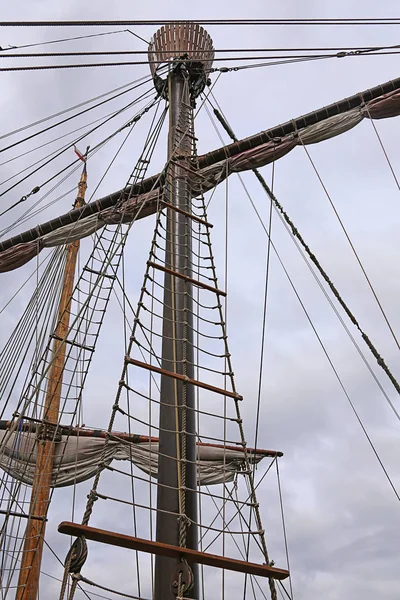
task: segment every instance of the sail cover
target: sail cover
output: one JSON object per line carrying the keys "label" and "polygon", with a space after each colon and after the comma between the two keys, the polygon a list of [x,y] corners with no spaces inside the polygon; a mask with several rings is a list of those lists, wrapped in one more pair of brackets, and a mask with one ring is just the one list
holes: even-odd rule
{"label": "sail cover", "polygon": [[[137,443],[121,440],[110,440],[105,444],[105,438],[70,436],[63,435],[60,441],[55,443],[55,456],[53,468],[52,487],[64,487],[87,480],[94,476],[103,457],[104,465],[109,466],[113,460],[131,461],[134,465],[147,474],[156,477],[158,464],[158,443],[149,441]],[[36,434],[29,432],[16,432],[0,431],[0,467],[18,481],[32,486],[37,453]],[[232,481],[237,473],[243,468],[244,458],[243,451],[211,446],[198,445],[198,480],[201,485],[211,485]],[[251,464],[258,463],[265,455],[252,452],[249,456]]]}
{"label": "sail cover", "polygon": [[[291,133],[270,139],[253,147],[244,140],[235,144],[247,148],[221,160],[214,160],[220,153],[220,149],[198,158],[205,165],[196,173],[191,184],[194,191],[199,194],[209,191],[226,179],[229,175],[265,166],[281,158],[299,146],[319,143],[342,134],[351,129],[365,119],[384,119],[400,115],[400,91],[396,89],[347,111],[327,117],[322,121],[302,127],[295,127]],[[0,242],[0,273],[18,268],[29,261],[44,249],[73,241],[88,236],[106,225],[131,222],[135,219],[144,217],[155,212],[163,192],[154,182],[155,188],[142,194],[124,195],[123,190],[113,195],[122,201],[75,221],[62,225],[63,220],[67,215],[55,220],[49,233],[43,233],[52,222],[35,228],[10,240]],[[100,207],[104,199],[100,199],[91,204]],[[81,210],[88,210],[88,205]]]}

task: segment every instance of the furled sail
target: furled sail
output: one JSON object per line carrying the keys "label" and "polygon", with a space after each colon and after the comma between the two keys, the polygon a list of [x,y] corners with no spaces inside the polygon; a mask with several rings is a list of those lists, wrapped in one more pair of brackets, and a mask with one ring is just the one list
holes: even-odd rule
{"label": "furled sail", "polygon": [[[55,456],[53,468],[52,487],[64,487],[90,479],[97,471],[99,462],[103,461],[105,466],[109,466],[112,461],[131,461],[134,465],[147,474],[157,478],[158,456],[158,442],[151,440],[134,442],[114,437],[106,442],[105,437],[62,435],[60,441],[55,442]],[[32,485],[37,455],[37,438],[35,433],[24,431],[12,431],[2,430],[0,434],[0,467],[14,478],[28,485]],[[198,444],[198,478],[200,485],[209,485],[230,482],[243,467],[244,459],[243,450],[214,445]],[[273,451],[256,451],[248,450],[251,464],[256,464],[266,456],[274,456]]]}
{"label": "furled sail", "polygon": [[[291,131],[278,137],[269,134],[280,129],[284,132],[286,127],[280,126],[231,145],[237,147],[235,153],[227,151],[220,161],[221,149],[199,157],[200,168],[192,183],[193,189],[203,193],[212,189],[231,174],[262,167],[283,157],[297,146],[315,144],[341,134],[353,128],[365,118],[374,119],[388,118],[400,115],[400,89],[395,90],[382,94],[366,102],[362,102],[364,94],[359,94],[359,105],[305,126],[296,125],[306,119],[300,118],[292,121]],[[143,181],[142,188],[147,191],[135,194],[135,190],[122,190],[88,205],[80,212],[74,211],[57,219],[0,243],[0,273],[18,268],[36,256],[43,248],[55,246],[88,236],[107,224],[126,223],[156,212],[160,195],[161,174]],[[266,142],[255,145],[250,141],[255,137],[266,138]],[[147,181],[152,184],[149,191]]]}

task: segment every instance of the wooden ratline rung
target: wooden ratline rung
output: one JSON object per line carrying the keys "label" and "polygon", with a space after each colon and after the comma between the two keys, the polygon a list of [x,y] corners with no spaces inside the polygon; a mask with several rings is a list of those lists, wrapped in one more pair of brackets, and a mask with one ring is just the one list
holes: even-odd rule
{"label": "wooden ratline rung", "polygon": [[198,138],[191,134],[186,130],[183,129],[178,126],[176,126],[174,130],[193,140],[198,141]]}
{"label": "wooden ratline rung", "polygon": [[0,514],[3,514],[7,516],[11,516],[24,518],[29,519],[44,521],[47,521],[47,518],[45,517],[36,516],[28,514],[21,513],[10,511],[4,510],[0,510]]}
{"label": "wooden ratline rung", "polygon": [[181,374],[170,371],[135,359],[128,356],[125,356],[125,361],[129,364],[143,368],[187,383],[207,390],[213,392],[229,397],[239,400],[243,400],[243,397],[237,393],[222,389],[200,381],[188,378],[188,377]]}
{"label": "wooden ratline rung", "polygon": [[157,542],[82,525],[69,522],[63,522],[58,526],[58,531],[63,534],[78,536],[83,536],[87,539],[111,545],[144,552],[156,555],[179,559],[185,558],[189,563],[195,563],[232,571],[279,580],[285,580],[289,575],[289,571],[266,565],[262,565],[239,560],[163,543]]}
{"label": "wooden ratline rung", "polygon": [[170,163],[176,165],[181,169],[185,170],[186,171],[190,174],[194,175],[199,178],[204,179],[205,179],[205,176],[201,175],[197,169],[197,171],[187,166],[187,164],[183,164],[177,160],[180,158],[184,159],[187,157],[183,156],[179,156],[177,155],[175,156],[176,160],[172,159],[171,158]]}
{"label": "wooden ratline rung", "polygon": [[155,268],[176,277],[183,279],[183,280],[196,286],[207,290],[213,292],[218,295],[226,297],[226,292],[213,287],[202,282],[163,266],[152,261],[147,261],[148,266]]}
{"label": "wooden ratline rung", "polygon": [[107,273],[100,271],[95,270],[85,266],[83,270],[84,270],[97,275],[102,275],[100,276],[112,279],[116,279],[116,275],[107,274]]}
{"label": "wooden ratline rung", "polygon": [[55,339],[59,341],[64,342],[73,346],[92,352],[94,352],[94,348],[89,346],[84,345],[67,339],[68,338],[63,338],[55,334],[51,334],[49,338]]}
{"label": "wooden ratline rung", "polygon": [[159,202],[164,205],[164,206],[173,210],[188,217],[197,222],[207,227],[212,228],[213,226],[212,224],[204,220],[199,217],[180,208],[171,204],[171,203],[166,201],[162,199],[159,199]]}
{"label": "wooden ratline rung", "polygon": [[190,104],[186,103],[183,101],[180,102],[181,106],[184,106],[189,109],[191,109],[194,107]]}

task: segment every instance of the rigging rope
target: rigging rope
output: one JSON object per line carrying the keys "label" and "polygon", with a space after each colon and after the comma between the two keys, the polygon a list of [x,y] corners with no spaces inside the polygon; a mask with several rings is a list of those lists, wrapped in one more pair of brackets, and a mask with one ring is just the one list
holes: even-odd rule
{"label": "rigging rope", "polygon": [[[379,353],[375,346],[359,324],[357,320],[343,299],[336,287],[323,268],[314,253],[312,252],[297,228],[271,190],[258,169],[252,169],[257,178],[270,199],[274,204],[276,209],[280,212],[289,226],[293,236],[297,238],[309,258],[316,267],[318,271],[329,287],[337,300],[351,321],[358,330],[361,336],[379,365],[386,374],[399,395],[400,393],[400,385],[383,358]],[[237,139],[229,125],[225,126],[225,119],[217,109],[214,109],[214,113],[227,133],[236,141]],[[306,147],[304,147],[308,155]]]}
{"label": "rigging rope", "polygon": [[[99,499],[114,502],[118,502],[121,506],[125,505],[132,508],[135,504],[138,508],[146,508],[150,513],[156,509],[136,503],[134,496],[131,501],[124,499],[113,497],[100,493],[98,486],[101,472],[104,470],[104,460],[99,460],[98,468],[86,506],[83,522],[87,523],[93,508],[95,500]],[[140,418],[141,414],[137,405],[135,403],[134,413],[130,414],[120,406],[121,400],[121,390],[130,388],[126,382],[127,368],[127,361],[124,361],[124,366],[117,393],[115,402],[112,410],[108,429],[108,433],[105,438],[105,446],[111,442],[113,438],[112,432],[117,414],[119,413],[142,424],[149,427],[149,423]],[[138,301],[138,310],[136,310],[132,331],[127,350],[127,357],[129,358],[134,342],[140,348],[140,343],[136,335],[140,332],[141,320],[149,309],[149,303],[144,301],[150,294],[148,288],[152,289],[152,284],[147,280],[154,281],[154,276],[150,278],[148,276],[150,265],[148,262],[145,274],[143,286]],[[217,291],[217,281],[208,228],[203,225],[206,219],[204,198],[202,194],[198,201],[198,207],[196,201],[193,202],[193,211],[199,211],[202,224],[205,229],[203,240],[199,235],[197,241],[202,244],[202,250],[198,252],[198,257],[203,254],[200,259],[210,261],[212,268],[212,280]],[[218,297],[211,306],[206,306],[207,309],[216,311],[217,317],[210,318],[209,323],[218,326],[223,334],[217,337],[221,340],[218,344],[223,346],[224,352],[219,354],[222,365],[226,359],[229,365],[226,373],[220,372],[223,377],[228,373],[231,381],[233,377],[232,369],[230,363],[230,356],[227,349],[226,332],[223,316],[223,309]],[[233,415],[231,419],[236,428],[239,424],[239,435],[240,441],[235,442],[242,455],[241,462],[241,471],[246,478],[250,478],[252,474],[250,458],[246,446],[243,430],[241,427],[241,420],[236,401],[234,407],[232,404],[232,411]],[[157,229],[159,225],[160,211],[157,216],[157,221],[152,243],[153,253],[149,254],[152,261],[156,258],[155,253],[156,249],[163,249],[166,242],[166,238],[165,227],[160,229],[160,233],[156,235]],[[264,559],[266,553],[264,533],[259,522],[256,517],[257,525],[254,531],[248,531],[247,535],[254,537],[262,552]],[[248,505],[249,510],[255,511],[257,516],[258,506],[254,498],[256,485],[250,483],[250,501]],[[209,531],[217,531],[219,536],[222,529],[214,527],[208,523],[204,525],[196,523],[202,528]],[[173,513],[176,517],[185,516],[184,509],[185,509],[184,502],[180,502],[178,514],[174,511]],[[172,488],[179,493],[183,489],[184,481],[181,480],[177,486]],[[233,534],[244,536],[243,529],[241,526],[239,531],[229,531]],[[184,436],[185,430],[184,423],[179,432]],[[183,457],[184,445],[180,446]],[[242,504],[236,507],[237,511],[242,508]],[[196,461],[190,461],[187,457],[186,462],[191,462],[196,464]],[[141,394],[144,399],[147,399],[142,390]],[[193,212],[194,218],[196,218],[197,212]],[[270,587],[275,586],[272,580]],[[184,595],[180,589],[181,598]],[[233,390],[235,390],[234,383],[232,383]],[[161,456],[159,450],[156,455]],[[216,518],[217,520],[220,512],[219,510]],[[200,272],[195,274],[200,277]],[[226,444],[226,438],[222,441]],[[183,532],[179,527],[179,533]],[[180,473],[184,475],[181,468]],[[208,353],[215,357],[215,354]],[[149,351],[148,346],[145,351]],[[124,473],[129,477],[129,473]],[[205,264],[207,269],[208,262]],[[231,392],[235,395],[235,391]],[[232,518],[236,518],[236,514]],[[249,521],[245,521],[247,525]],[[116,471],[116,469],[110,469]]]}
{"label": "rigging rope", "polygon": [[[346,52],[316,56],[313,55],[307,56],[288,58],[284,55],[283,60],[270,60],[272,57],[263,57],[259,56],[253,57],[244,57],[220,58],[216,57],[213,62],[224,61],[254,60],[256,61],[268,59],[269,62],[251,64],[228,67],[224,66],[209,69],[208,73],[220,72],[221,73],[235,72],[241,70],[287,64],[299,63],[317,60],[321,60],[333,58],[341,59],[345,57],[363,57],[393,55],[400,54],[400,51],[392,50],[394,51],[387,51],[371,52],[367,54]],[[83,68],[97,68],[147,65],[150,63],[158,64],[158,61],[126,61],[122,62],[89,63],[34,65],[0,67],[0,72],[32,71]],[[192,58],[187,60],[192,63]]]}
{"label": "rigging rope", "polygon": [[[343,222],[328,191],[316,166],[307,148],[303,143],[303,147],[310,162],[326,195],[343,232],[347,240],[359,266],[373,295],[381,313],[388,327],[398,349],[400,350],[400,345],[395,334],[381,303],[369,278],[349,235]],[[299,139],[301,140],[301,135],[299,135]]]}
{"label": "rigging rope", "polygon": [[127,32],[129,30],[118,30],[120,31],[101,32],[103,33],[85,35],[83,36],[75,36],[73,37],[54,40],[47,41],[28,44],[17,46],[13,45],[6,48],[0,47],[0,52],[5,52],[13,50],[52,44],[91,38],[95,37],[99,37],[111,35],[121,33]]}
{"label": "rigging rope", "polygon": [[[85,307],[87,304],[87,300],[83,303],[81,303],[81,313],[83,311],[82,310],[86,310]],[[86,324],[91,322],[91,321],[90,317],[89,319],[85,319],[83,323],[83,324],[85,328]],[[77,321],[76,317],[74,323],[72,323],[70,330],[72,330],[75,326],[76,328],[76,319]],[[41,382],[43,379],[43,373],[39,382],[36,382],[36,387],[41,384]],[[84,379],[83,375],[84,375],[82,372],[82,376],[81,387],[83,384]],[[108,263],[105,265],[103,265],[103,269],[107,269]],[[79,293],[79,280],[76,286],[76,287],[77,288]],[[93,289],[92,289],[88,297],[90,297],[93,293]],[[110,290],[112,290],[111,289],[110,285],[105,289]],[[102,301],[104,302],[105,301],[106,303],[106,298],[103,297]],[[93,306],[91,310],[95,310],[95,306]],[[99,322],[101,326],[102,319],[101,318]],[[46,373],[46,367],[43,372]],[[74,418],[74,414],[72,414],[72,419]],[[86,368],[88,368],[88,364],[87,362]],[[23,414],[25,410],[26,409],[23,409]],[[64,370],[68,371],[68,368]],[[115,250],[114,252],[114,257],[115,255]],[[29,403],[29,398],[27,400]],[[91,355],[92,354],[88,355],[91,356]],[[76,332],[77,334],[77,329]]]}
{"label": "rigging rope", "polygon": [[86,583],[89,585],[95,586],[99,589],[116,594],[121,597],[128,598],[134,600],[147,600],[139,596],[127,594],[123,592],[114,590],[110,588],[106,587],[94,582],[91,580],[83,576],[79,572],[71,576],[72,580],[74,581]]}
{"label": "rigging rope", "polygon": [[[367,26],[376,25],[400,25],[400,18],[330,18],[276,19],[216,19],[190,20],[191,23],[203,25],[234,26],[296,26],[300,25],[315,26],[358,26],[363,25]],[[1,27],[72,27],[107,26],[141,26],[175,24],[187,24],[186,20],[176,20],[68,20],[8,21],[4,21],[0,23]]]}
{"label": "rigging rope", "polygon": [[17,133],[19,133],[37,125],[41,124],[56,117],[61,116],[71,111],[106,97],[114,93],[140,82],[146,83],[149,78],[145,76],[113,89],[109,91],[77,104],[58,112],[14,130],[0,136],[0,140],[11,136]]}
{"label": "rigging rope", "polygon": [[[274,48],[223,48],[213,49],[214,54],[222,53],[227,54],[250,53],[285,52],[283,53],[296,52],[302,52],[302,54],[272,56],[268,58],[308,58],[303,52],[335,52],[333,56],[342,57],[348,54],[361,54],[380,51],[382,50],[399,49],[400,45],[386,45],[366,47],[354,46],[356,47],[325,47],[303,48],[286,47]],[[0,53],[0,58],[28,58],[51,57],[82,56],[143,55],[147,55],[149,50],[147,50],[86,51],[52,52],[32,53],[21,53],[2,55]],[[178,55],[183,63],[184,59],[180,56],[181,50],[168,49],[171,55]],[[260,57],[255,57],[249,56],[248,59],[266,59],[266,56]],[[235,60],[235,57],[230,58],[226,57],[218,60]],[[202,52],[202,50],[197,50],[192,49],[190,53]],[[246,60],[246,57],[242,57],[238,60]],[[331,56],[331,54],[325,54],[322,56]],[[9,48],[5,50],[10,50],[13,48]]]}
{"label": "rigging rope", "polygon": [[[243,448],[247,482],[251,491],[250,496],[252,501],[257,530],[259,536],[263,554],[267,565],[271,564],[268,553],[266,544],[265,533],[262,526],[261,516],[256,496],[253,475],[246,447],[247,443],[245,438],[240,408],[238,400],[234,399],[235,408],[241,443]],[[230,374],[230,381],[234,394],[236,391],[232,363],[227,341],[227,331],[222,306],[218,299],[217,308],[219,317],[219,321],[222,329],[222,338],[225,351],[225,359],[228,366],[227,370]],[[274,579],[268,578],[271,596],[271,600],[277,600],[277,593]],[[213,277],[217,288],[217,275],[213,256],[211,252],[210,261]],[[203,217],[206,221],[206,208],[204,196],[200,188],[199,198],[202,206]],[[206,237],[209,247],[211,248],[210,230],[206,228]],[[206,103],[207,95],[203,102]]]}
{"label": "rigging rope", "polygon": [[[151,76],[146,78],[142,78],[139,83],[121,92],[94,105],[66,118],[43,129],[5,147],[0,149],[0,153],[4,152],[16,146],[57,127],[99,107],[146,84],[152,81]],[[76,107],[73,107],[65,112],[68,112]],[[82,104],[76,106],[79,108]],[[54,115],[48,118],[53,118]],[[38,121],[39,123],[44,121]]]}
{"label": "rigging rope", "polygon": [[[140,120],[144,113],[149,111],[157,102],[159,98],[155,97],[153,101],[131,118],[127,122],[90,149],[89,154],[89,158],[122,131],[126,128],[136,124]],[[73,172],[80,167],[80,159],[77,158],[48,179],[39,185],[34,187],[27,195],[22,196],[22,198],[3,211],[0,215],[1,216],[8,212],[20,204],[26,201],[31,195],[39,192],[42,188],[53,180],[56,179],[63,173],[75,165]],[[48,160],[33,171],[1,193],[0,197],[4,195],[46,166],[73,146],[69,144]],[[77,142],[83,139],[88,135],[98,129],[110,120],[149,95],[146,91],[141,97],[124,107],[107,119],[78,138]],[[60,181],[56,187],[61,183]]]}
{"label": "rigging rope", "polygon": [[279,468],[279,462],[277,458],[276,463],[276,468],[278,488],[280,505],[283,532],[285,545],[285,551],[288,570],[290,574],[289,577],[290,595],[290,599],[293,600],[294,598],[293,594],[292,579],[290,567],[289,555],[286,526],[284,512],[281,484]]}
{"label": "rigging rope", "polygon": [[[331,367],[340,385],[361,428],[383,471],[385,476],[397,499],[400,500],[400,496],[391,479],[372,441],[363,424],[361,419],[344,386],[339,375],[334,366],[332,361],[306,309],[291,279],[289,274],[282,261],[272,241],[271,243],[272,246],[288,280],[304,312]],[[252,205],[263,226],[264,230],[267,231],[258,213],[250,196],[247,192]],[[388,397],[384,395],[396,415],[399,419],[399,415]]]}
{"label": "rigging rope", "polygon": [[[133,171],[128,180],[127,185],[131,182],[136,183],[140,181],[144,176],[147,168],[143,169],[143,164],[148,165],[150,158],[153,154],[154,150],[163,122],[166,113],[164,112],[159,121],[153,129],[153,132],[149,133],[144,149]],[[102,470],[104,469],[106,452],[110,437],[111,432],[118,406],[118,399],[114,405],[108,430],[108,434],[105,439],[102,453],[91,490],[89,494],[83,519],[83,524],[88,524],[94,503],[98,496],[96,492]],[[60,600],[63,600],[65,594],[69,573],[69,566],[68,561],[65,567],[63,583],[62,589],[60,593]],[[72,586],[68,598],[71,600],[74,596],[77,580],[73,580]],[[128,223],[126,231],[124,235],[124,240],[126,240],[127,235],[133,223]],[[119,393],[120,395],[123,386],[119,386]],[[123,211],[121,214],[121,222],[123,219]],[[134,341],[131,339],[130,344]],[[102,268],[104,271],[104,264]],[[143,291],[140,293],[143,295]]]}

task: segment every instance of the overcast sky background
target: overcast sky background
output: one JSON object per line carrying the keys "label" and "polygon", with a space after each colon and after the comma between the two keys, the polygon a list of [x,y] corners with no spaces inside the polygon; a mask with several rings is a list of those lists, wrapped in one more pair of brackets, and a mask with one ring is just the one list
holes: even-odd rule
{"label": "overcast sky background", "polygon": [[[271,264],[259,445],[284,451],[281,472],[294,591],[296,600],[398,599],[400,506],[371,449],[274,253]],[[399,249],[400,195],[370,121],[364,121],[346,134],[308,148],[395,331],[399,332]],[[247,136],[398,76],[398,55],[335,59],[246,70],[221,75],[214,92],[238,138]],[[400,378],[399,353],[323,190],[303,149],[298,148],[275,164],[274,191],[394,373]],[[259,362],[267,239],[238,179],[232,176],[229,187],[228,332],[238,391],[244,395],[243,413],[249,444],[253,441]],[[153,0],[142,4],[124,1],[84,3],[78,1],[56,4],[46,0],[14,3],[2,8],[2,20],[73,19],[332,18],[395,17],[398,2],[338,1],[334,3],[288,0],[279,4],[266,1],[189,3],[177,0],[170,6]],[[393,481],[400,488],[399,449],[399,423],[279,221],[273,217],[273,240],[304,304]],[[145,66],[2,74],[1,110],[4,133],[148,74]],[[390,45],[399,43],[399,26],[333,27],[208,27],[216,48],[247,48]],[[85,396],[85,424],[104,427],[113,403],[123,359],[122,320],[115,304],[107,318]],[[126,255],[128,293],[136,300],[144,271],[154,220],[135,224]],[[271,557],[283,568],[284,558],[275,483],[273,479],[260,489],[260,500]],[[97,192],[96,198],[123,186],[138,155],[145,125],[140,124]],[[0,28],[1,47],[93,33],[83,28],[45,29]],[[223,284],[225,188],[223,184],[213,197],[209,213],[215,254]],[[126,32],[113,36],[54,46],[58,50],[146,49],[146,45]],[[69,492],[61,491],[49,517],[49,539],[63,558],[67,542],[56,533],[57,524],[71,516]],[[396,174],[398,170],[399,118],[375,122]],[[120,139],[97,154],[89,165],[89,196],[118,146]],[[17,271],[2,275],[1,307],[35,268],[33,262]],[[206,115],[200,115],[197,130],[199,154],[220,146],[220,142]],[[94,577],[118,586],[124,567],[114,561],[104,577],[105,549],[93,551],[99,564]],[[1,206],[7,207],[55,172],[50,169],[0,198]],[[3,316],[1,335],[6,340],[28,297],[27,289]],[[243,178],[265,223],[268,218],[268,201],[250,173]],[[397,394],[356,336],[372,367],[394,404],[399,407]],[[40,223],[70,209],[73,193],[40,215]],[[30,164],[29,156],[1,167],[1,181]],[[151,171],[162,168],[167,144],[160,145]],[[157,26],[130,29],[149,39]],[[46,578],[42,598],[57,597]],[[85,487],[75,515],[80,520],[85,500]],[[62,570],[49,561],[51,573],[59,577]],[[121,105],[122,101],[95,114],[91,119]],[[27,63],[2,59],[0,66]],[[261,170],[271,183],[271,167]],[[12,149],[1,162],[23,150]],[[51,59],[38,59],[38,64],[50,64]],[[70,178],[66,184],[72,187],[76,179]],[[68,164],[65,157],[57,165]]]}

